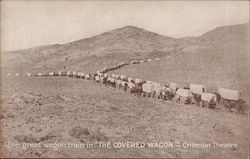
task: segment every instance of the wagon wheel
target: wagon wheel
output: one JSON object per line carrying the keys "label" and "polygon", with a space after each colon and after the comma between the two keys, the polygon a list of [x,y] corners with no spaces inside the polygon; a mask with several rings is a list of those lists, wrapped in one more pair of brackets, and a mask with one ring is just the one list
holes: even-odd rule
{"label": "wagon wheel", "polygon": [[217,102],[218,107],[221,107],[219,108],[225,111],[227,110],[225,106],[226,104],[226,100],[222,98],[221,97],[220,101]]}
{"label": "wagon wheel", "polygon": [[232,103],[231,105],[230,100],[223,99],[225,100],[222,101],[223,109],[226,111],[232,112],[231,107],[232,109]]}
{"label": "wagon wheel", "polygon": [[202,108],[205,107],[205,101],[201,101],[201,106]]}
{"label": "wagon wheel", "polygon": [[245,102],[243,100],[239,100],[236,104],[236,108],[239,113],[244,114],[245,110]]}
{"label": "wagon wheel", "polygon": [[214,109],[215,109],[216,105],[216,102],[212,101],[211,100],[208,104],[209,108]]}

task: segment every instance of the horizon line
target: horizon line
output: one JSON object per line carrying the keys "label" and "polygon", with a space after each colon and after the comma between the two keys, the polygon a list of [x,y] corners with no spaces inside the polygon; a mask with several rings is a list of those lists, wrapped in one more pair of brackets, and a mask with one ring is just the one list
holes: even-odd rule
{"label": "horizon line", "polygon": [[209,30],[205,32],[200,35],[196,36],[186,36],[177,38],[165,35],[163,35],[153,31],[147,30],[143,28],[137,26],[131,25],[127,25],[123,27],[115,28],[117,29],[108,30],[98,34],[88,37],[87,37],[80,39],[72,41],[71,41],[64,43],[52,43],[37,45],[32,47],[24,48],[9,50],[0,50],[2,52],[9,52],[22,51],[30,49],[34,49],[39,47],[43,47],[56,45],[63,45],[79,41],[86,39],[92,38],[103,34],[111,32],[117,30],[122,29],[128,27],[132,27],[147,31],[148,32],[154,33],[168,38],[179,39],[189,38],[194,37],[199,37],[208,32],[218,28],[230,26],[241,25],[245,25],[250,24],[250,22],[245,22],[247,23],[242,23],[226,25],[223,25],[215,27],[214,28]]}

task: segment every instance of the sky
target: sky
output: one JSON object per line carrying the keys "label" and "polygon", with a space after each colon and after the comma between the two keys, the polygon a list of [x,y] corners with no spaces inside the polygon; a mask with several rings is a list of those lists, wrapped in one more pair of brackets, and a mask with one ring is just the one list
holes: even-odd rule
{"label": "sky", "polygon": [[189,36],[198,36],[206,32],[219,26],[247,23],[249,22],[249,1],[116,1],[112,0],[108,1],[64,1],[60,0],[44,1],[29,1],[25,0],[15,1],[2,0],[1,3],[1,50],[13,50],[29,48],[41,45],[54,44],[61,44],[89,37],[100,34],[104,32],[130,25],[142,28],[163,35],[171,37],[178,38]]}

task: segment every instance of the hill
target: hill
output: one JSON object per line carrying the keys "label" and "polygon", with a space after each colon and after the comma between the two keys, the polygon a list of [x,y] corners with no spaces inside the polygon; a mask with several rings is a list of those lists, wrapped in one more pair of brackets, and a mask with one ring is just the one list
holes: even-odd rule
{"label": "hill", "polygon": [[246,100],[248,100],[249,94],[249,50],[248,46],[249,42],[249,24],[244,24],[238,25],[220,27],[208,32],[199,37],[194,37],[179,39],[181,44],[183,47],[179,53],[164,57],[159,60],[139,65],[131,65],[116,71],[117,73],[147,79],[164,83],[170,82],[170,81],[179,83],[182,85],[187,85],[190,83],[198,83],[205,84],[210,87],[208,89],[211,91],[216,91],[218,87],[222,87],[241,90]]}
{"label": "hill", "polygon": [[3,63],[6,63],[5,68],[16,71],[23,71],[50,70],[69,69],[89,71],[95,71],[101,68],[105,65],[111,65],[121,61],[129,61],[135,59],[140,59],[152,56],[156,56],[168,54],[174,51],[176,48],[177,39],[167,37],[138,28],[136,27],[128,26],[122,28],[110,31],[93,37],[59,45],[60,44],[37,47],[29,49],[3,53],[2,54],[4,58]]}

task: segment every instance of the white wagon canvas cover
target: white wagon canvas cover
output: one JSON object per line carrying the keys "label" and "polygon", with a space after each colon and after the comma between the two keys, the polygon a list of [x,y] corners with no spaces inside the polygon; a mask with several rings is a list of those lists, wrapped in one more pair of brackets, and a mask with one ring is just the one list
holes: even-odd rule
{"label": "white wagon canvas cover", "polygon": [[240,98],[241,93],[239,91],[235,90],[226,89],[222,88],[219,88],[218,93],[219,91],[220,96],[225,99],[232,100],[239,100]]}
{"label": "white wagon canvas cover", "polygon": [[211,93],[202,93],[201,96],[201,100],[209,102],[214,101],[216,102],[217,100],[217,98],[215,94]]}
{"label": "white wagon canvas cover", "polygon": [[170,82],[169,87],[174,90],[176,90],[178,88],[178,84],[176,83]]}
{"label": "white wagon canvas cover", "polygon": [[192,95],[190,90],[188,90],[180,88],[180,89],[177,90],[176,94],[182,97],[191,97]]}
{"label": "white wagon canvas cover", "polygon": [[53,72],[49,72],[49,76],[54,76],[56,74]]}
{"label": "white wagon canvas cover", "polygon": [[190,89],[192,93],[198,94],[202,94],[205,90],[205,85],[191,84],[190,85]]}

